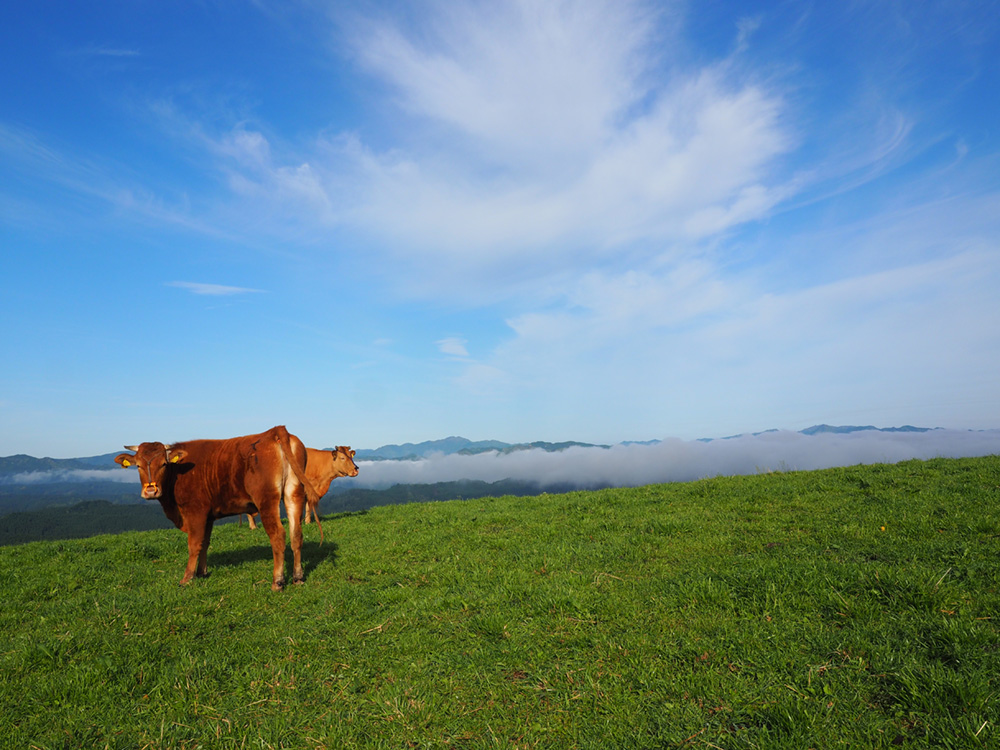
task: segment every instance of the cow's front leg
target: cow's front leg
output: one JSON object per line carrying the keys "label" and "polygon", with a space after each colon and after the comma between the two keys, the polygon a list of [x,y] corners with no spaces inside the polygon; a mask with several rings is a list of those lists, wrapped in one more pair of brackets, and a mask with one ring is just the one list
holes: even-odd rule
{"label": "cow's front leg", "polygon": [[187,530],[189,555],[185,572],[180,582],[183,586],[187,584],[194,578],[198,568],[199,556],[201,552],[205,529],[203,524],[197,523]]}

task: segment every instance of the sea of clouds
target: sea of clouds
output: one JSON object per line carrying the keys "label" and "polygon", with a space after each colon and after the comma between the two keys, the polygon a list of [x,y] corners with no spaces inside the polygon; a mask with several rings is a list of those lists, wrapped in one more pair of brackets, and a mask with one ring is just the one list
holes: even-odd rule
{"label": "sea of clouds", "polygon": [[[465,480],[497,481],[507,479],[536,483],[540,488],[574,486],[582,488],[689,481],[707,477],[815,469],[875,463],[894,463],[908,459],[953,458],[1000,454],[1000,430],[968,431],[939,429],[925,432],[885,432],[870,430],[843,434],[825,433],[810,435],[789,431],[778,431],[707,441],[686,441],[673,438],[650,444],[618,444],[609,448],[575,447],[552,453],[537,448],[506,453],[491,452],[473,455],[437,454],[416,461],[362,461],[358,478],[337,480],[337,488],[384,488],[396,484],[415,484]],[[7,478],[3,484],[104,481],[136,483],[134,470],[111,468],[90,470],[66,470],[20,473]]]}
{"label": "sea of clouds", "polygon": [[652,444],[619,444],[610,448],[574,447],[556,453],[535,449],[502,454],[494,452],[472,455],[435,455],[422,460],[359,462],[359,477],[348,481],[355,487],[381,488],[395,484],[428,483],[472,479],[490,482],[506,479],[536,482],[540,487],[574,485],[582,488],[605,486],[636,486],[654,483],[686,481],[721,475],[741,475],[775,471],[807,470],[872,463],[894,463],[909,459],[973,457],[1000,453],[1000,430],[978,431],[936,430],[921,433],[864,431],[844,434],[804,435],[798,432],[778,431],[703,442],[668,439]]}

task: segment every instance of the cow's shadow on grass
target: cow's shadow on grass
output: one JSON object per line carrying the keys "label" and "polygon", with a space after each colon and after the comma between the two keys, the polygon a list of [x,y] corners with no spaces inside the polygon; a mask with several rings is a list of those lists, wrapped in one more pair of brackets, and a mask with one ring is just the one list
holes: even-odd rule
{"label": "cow's shadow on grass", "polygon": [[[260,539],[248,540],[246,544],[239,549],[215,552],[210,547],[208,553],[208,567],[209,573],[216,569],[259,563],[267,567],[269,580],[270,579],[271,549],[265,534]],[[337,565],[338,546],[335,542],[327,541],[321,544],[317,541],[304,541],[302,547],[302,562],[305,575],[307,579],[313,569],[322,562],[328,562]],[[293,558],[291,549],[289,544],[285,550],[286,575],[290,577]]]}
{"label": "cow's shadow on grass", "polygon": [[[210,543],[207,563],[210,575],[214,569],[241,566],[245,564],[262,564],[268,572],[268,580],[270,580],[271,549],[266,533],[261,528],[254,530],[246,530],[248,535],[244,544],[238,549],[214,551]],[[326,541],[320,542],[316,540],[304,539],[302,549],[302,562],[306,580],[319,564],[325,562],[336,565],[338,556],[339,545],[328,537]],[[367,510],[334,513],[320,516],[323,523],[349,516],[366,514]],[[286,577],[291,578],[293,557],[288,537],[286,535]],[[315,533],[307,526],[304,533],[309,534]]]}

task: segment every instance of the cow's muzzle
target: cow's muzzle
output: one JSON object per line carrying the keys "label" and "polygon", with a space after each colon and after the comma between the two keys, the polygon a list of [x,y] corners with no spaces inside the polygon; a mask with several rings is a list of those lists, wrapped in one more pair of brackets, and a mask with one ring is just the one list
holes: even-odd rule
{"label": "cow's muzzle", "polygon": [[161,489],[157,483],[144,483],[141,495],[144,499],[159,499],[161,496]]}

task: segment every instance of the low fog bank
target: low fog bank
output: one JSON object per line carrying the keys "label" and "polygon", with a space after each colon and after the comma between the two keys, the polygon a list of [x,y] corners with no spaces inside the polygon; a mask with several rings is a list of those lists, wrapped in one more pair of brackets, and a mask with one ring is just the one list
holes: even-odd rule
{"label": "low fog bank", "polygon": [[809,470],[861,464],[892,463],[912,459],[975,457],[1000,453],[1000,430],[980,431],[937,430],[921,433],[895,433],[866,431],[843,434],[804,435],[797,432],[781,431],[703,442],[668,439],[654,445],[617,445],[610,448],[574,447],[556,453],[537,449],[502,454],[494,452],[474,455],[436,455],[419,461],[386,461],[358,462],[360,473],[356,479],[337,479],[336,489],[361,488],[381,489],[396,484],[416,484],[466,480],[493,482],[506,479],[538,483],[540,490],[550,486],[588,488],[640,485],[693,480],[720,475],[742,475],[774,471]]}
{"label": "low fog bank", "polygon": [[[655,483],[686,481],[715,476],[814,469],[940,457],[974,457],[1000,453],[1000,430],[968,431],[938,429],[926,432],[882,432],[873,430],[807,435],[798,432],[778,431],[703,442],[671,438],[655,444],[621,444],[610,447],[573,447],[555,453],[536,448],[505,453],[491,452],[472,455],[438,454],[422,460],[359,461],[359,477],[337,479],[334,492],[354,488],[382,489],[397,484],[426,484],[465,480],[494,482],[506,479],[536,484],[541,489],[575,487],[582,489],[615,486],[636,486]],[[104,481],[137,484],[136,471],[110,467],[106,469],[70,469],[24,472],[0,478],[0,485],[7,487],[59,482],[93,482]]]}

